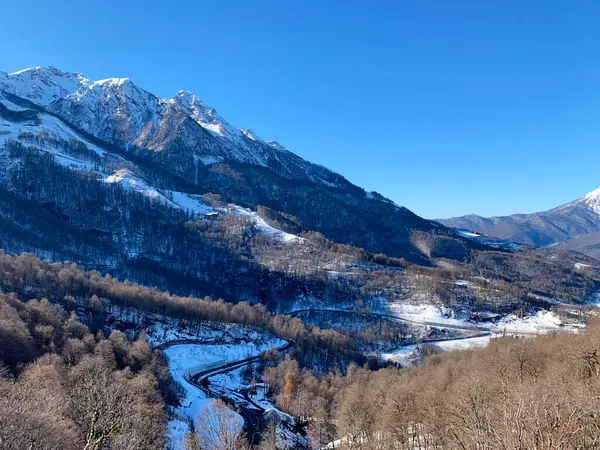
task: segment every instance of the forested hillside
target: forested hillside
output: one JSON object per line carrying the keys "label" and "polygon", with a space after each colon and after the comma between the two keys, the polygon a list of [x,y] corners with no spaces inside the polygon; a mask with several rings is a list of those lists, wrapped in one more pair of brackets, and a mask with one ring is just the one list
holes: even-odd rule
{"label": "forested hillside", "polygon": [[161,351],[151,349],[142,330],[151,325],[149,317],[172,318],[194,330],[207,324],[235,323],[266,331],[293,341],[296,345],[292,354],[306,366],[320,367],[325,371],[344,368],[353,361],[363,364],[366,360],[347,336],[305,325],[301,320],[287,316],[273,316],[260,305],[252,306],[246,303],[234,304],[204,299],[178,297],[156,290],[102,276],[97,272],[83,272],[73,264],[51,264],[26,254],[16,257],[0,254],[0,357],[0,443],[2,448],[15,449],[30,448],[56,450],[66,448],[163,449],[167,438],[167,406],[180,403],[181,387],[174,383]]}
{"label": "forested hillside", "polygon": [[[392,256],[403,257],[414,262],[427,263],[427,258],[410,240],[414,230],[436,234],[453,235],[441,225],[422,218],[376,193],[369,193],[329,169],[306,161],[275,143],[263,141],[247,130],[237,130],[190,92],[178,92],[172,99],[160,99],[126,79],[109,79],[92,82],[80,74],[62,72],[52,67],[30,69],[12,74],[0,73],[0,143],[18,141],[30,148],[50,153],[63,165],[71,169],[92,172],[96,178],[107,180],[126,169],[138,183],[146,185],[145,194],[156,197],[166,190],[191,194],[218,193],[228,202],[246,206],[263,206],[298,217],[307,227],[341,243],[358,246],[376,254],[384,250]],[[9,174],[16,164],[10,163],[4,168]],[[99,229],[108,233],[116,230]]]}
{"label": "forested hillside", "polygon": [[129,341],[125,334],[115,331],[108,336],[91,333],[89,328],[80,322],[74,312],[68,313],[63,307],[52,304],[46,299],[21,302],[15,294],[0,294],[0,446],[4,449],[89,449],[100,450],[108,447],[116,449],[164,449],[164,424],[165,420],[164,399],[174,400],[169,372],[160,352],[153,351],[145,340]]}
{"label": "forested hillside", "polygon": [[[353,337],[304,325],[299,319],[268,314],[263,307],[179,297],[91,272],[84,272],[71,264],[50,264],[27,254],[17,257],[2,255],[0,266],[0,340],[1,377],[0,386],[0,440],[4,448],[124,448],[163,448],[168,403],[176,403],[179,389],[173,383],[160,351],[152,350],[142,335],[131,341],[131,330],[143,330],[146,314],[151,313],[188,322],[233,322],[253,326],[295,341],[299,347],[281,362],[268,362],[262,377],[281,410],[289,412],[306,426],[313,449],[335,440],[340,448],[510,448],[593,448],[598,445],[599,423],[595,414],[596,382],[600,367],[597,356],[600,340],[595,318],[577,335],[561,333],[527,339],[504,338],[490,344],[483,350],[437,354],[435,343],[422,347],[425,365],[414,369],[382,369],[375,371],[358,367],[364,363]],[[116,315],[134,326],[125,333],[109,329]],[[330,361],[328,370],[311,373],[317,362]]]}
{"label": "forested hillside", "polygon": [[286,359],[279,366],[266,370],[264,376],[277,399],[277,405],[299,419],[307,422],[313,448],[320,448],[336,440],[336,449],[522,449],[597,448],[600,444],[600,418],[597,411],[600,367],[600,325],[596,317],[580,335],[561,333],[529,339],[506,338],[490,344],[486,349],[436,354],[435,346],[424,347],[423,352],[428,355],[423,366],[412,370],[384,369],[375,371],[352,366],[345,375],[336,373],[325,376],[316,376],[300,368],[294,360]]}

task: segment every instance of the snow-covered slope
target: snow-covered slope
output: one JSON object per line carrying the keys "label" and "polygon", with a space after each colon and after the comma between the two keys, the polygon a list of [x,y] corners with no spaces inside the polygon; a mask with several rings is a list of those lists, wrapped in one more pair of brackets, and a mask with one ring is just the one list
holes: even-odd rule
{"label": "snow-covered slope", "polygon": [[173,98],[169,101],[175,104],[190,115],[197,123],[215,135],[239,143],[242,139],[242,131],[235,128],[219,115],[215,109],[206,105],[202,100],[189,91],[178,91]]}
{"label": "snow-covered slope", "polygon": [[465,230],[457,229],[457,235],[491,247],[503,249],[508,250],[518,251],[528,247],[518,243],[505,240],[481,234],[476,232]]}
{"label": "snow-covered slope", "polygon": [[599,188],[587,194],[583,198],[583,202],[591,209],[600,216],[600,188]]}
{"label": "snow-covered slope", "polygon": [[206,165],[225,160],[254,164],[277,169],[281,175],[291,178],[308,178],[312,181],[336,184],[336,175],[319,166],[314,165],[285,150],[280,144],[266,143],[250,130],[235,128],[193,93],[179,90],[171,99],[161,99],[138,86],[128,78],[115,78],[93,81],[80,74],[61,71],[53,67],[36,67],[9,74],[0,71],[0,97],[17,104],[24,100],[43,108],[77,128],[107,142],[129,149],[145,149],[177,154],[173,158],[188,160],[186,169],[200,162]]}
{"label": "snow-covered slope", "polygon": [[67,72],[63,72],[53,67],[35,67],[8,74],[0,71],[0,89],[41,106],[47,107],[56,101],[76,91],[88,81],[82,74]]}
{"label": "snow-covered slope", "polygon": [[139,88],[127,78],[113,78],[92,82],[87,80],[79,86],[77,90],[61,98],[51,106],[52,111],[65,118],[80,129],[110,142],[128,143],[139,137],[142,132],[151,133],[157,133],[157,125],[160,121],[162,109],[160,100],[153,95],[144,90]]}
{"label": "snow-covered slope", "polygon": [[[175,209],[179,209],[203,216],[217,212],[202,195],[186,193],[154,186],[152,181],[135,172],[136,168],[121,157],[94,144],[68,126],[56,117],[48,113],[38,112],[34,119],[16,122],[0,117],[0,153],[5,144],[12,141],[27,145],[33,150],[50,154],[57,163],[71,170],[94,173],[107,184],[120,184],[124,189],[133,191]],[[301,240],[296,236],[279,230],[267,224],[255,211],[231,204],[217,210],[222,214],[229,214],[247,217],[256,224],[258,230],[277,241],[288,242]],[[8,186],[10,171],[8,165],[16,162],[5,156],[0,162],[0,179]],[[81,89],[95,89],[126,84],[128,80],[114,79],[94,83]],[[63,150],[64,145],[74,143],[85,146],[89,153],[81,151],[77,156]],[[21,111],[26,110],[9,101],[3,103],[13,111]],[[116,164],[124,167],[113,171]]]}
{"label": "snow-covered slope", "polygon": [[[89,153],[99,149],[97,157],[59,155],[60,150],[44,143],[39,150],[55,153],[67,167],[80,171],[95,172],[109,183],[115,182],[170,205],[178,203],[166,193],[216,194],[223,197],[225,202],[255,209],[260,205],[300,220],[306,229],[320,232],[333,241],[360,247],[374,253],[385,253],[423,263],[427,258],[411,241],[413,231],[453,234],[436,223],[421,218],[378,194],[369,193],[329,169],[302,159],[275,141],[263,140],[256,132],[235,127],[190,91],[179,91],[172,98],[162,99],[143,89],[127,78],[111,78],[93,81],[80,74],[61,71],[53,67],[35,67],[11,74],[0,72],[0,117],[3,121],[0,136],[3,142],[20,139],[21,132],[32,133],[37,141],[47,131],[50,120],[58,123],[62,131],[53,134],[66,141],[78,141]],[[270,233],[284,240],[295,239],[280,233]],[[269,230],[257,220],[257,227]]]}

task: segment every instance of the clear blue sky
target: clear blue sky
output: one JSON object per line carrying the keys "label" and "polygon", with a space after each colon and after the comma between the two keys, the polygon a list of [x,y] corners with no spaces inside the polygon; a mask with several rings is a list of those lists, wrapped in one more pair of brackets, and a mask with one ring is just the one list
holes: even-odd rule
{"label": "clear blue sky", "polygon": [[193,91],[236,126],[249,128],[265,139],[275,139],[304,158],[321,163],[367,189],[376,190],[426,217],[445,217],[473,212],[489,215],[542,210],[576,198],[600,185],[600,3],[596,0],[508,0],[282,1],[111,1],[103,2],[4,0],[1,13],[3,41],[0,57],[0,70],[13,71],[32,65],[49,65],[86,74],[89,78],[128,77],[159,96],[168,97],[181,88]]}

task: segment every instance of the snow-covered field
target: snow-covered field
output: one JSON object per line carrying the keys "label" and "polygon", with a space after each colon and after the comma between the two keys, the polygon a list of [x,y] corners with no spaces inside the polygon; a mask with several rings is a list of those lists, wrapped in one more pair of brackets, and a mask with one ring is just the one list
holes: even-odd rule
{"label": "snow-covered field", "polygon": [[456,317],[451,309],[428,304],[412,305],[414,304],[390,303],[387,308],[400,319],[406,319],[420,322],[444,325],[485,328],[498,333],[506,332],[511,333],[536,334],[559,330],[574,331],[584,326],[583,324],[564,324],[555,312],[541,309],[534,314],[519,317],[513,314],[500,317],[497,322],[475,322]]}
{"label": "snow-covered field", "polygon": [[427,322],[452,325],[469,327],[474,325],[462,320],[458,319],[454,317],[454,312],[450,309],[427,304],[417,304],[419,305],[396,303],[389,303],[388,307],[392,314],[397,316],[398,318],[423,322]]}
{"label": "snow-covered field", "polygon": [[503,332],[512,333],[542,333],[561,330],[566,331],[575,332],[579,329],[584,327],[584,323],[578,324],[571,324],[567,325],[563,324],[557,314],[551,311],[541,310],[533,315],[525,316],[521,318],[515,315],[510,315],[502,317],[495,326]]}
{"label": "snow-covered field", "polygon": [[255,222],[257,228],[266,235],[280,240],[286,242],[302,241],[304,239],[293,234],[285,232],[271,226],[255,212],[249,209],[234,205],[230,205],[234,214],[249,218]]}
{"label": "snow-covered field", "polygon": [[[492,339],[505,335],[515,335],[528,336],[556,331],[575,332],[586,326],[582,323],[570,324],[564,324],[554,311],[540,310],[533,314],[520,317],[514,314],[503,316],[495,323],[485,322],[474,322],[453,318],[450,310],[430,305],[390,304],[389,309],[400,318],[418,321],[458,326],[486,328],[491,332],[491,336],[447,340],[433,343],[437,348],[446,351],[482,348],[488,345]],[[420,357],[417,345],[408,345],[391,352],[385,353],[381,355],[384,360],[396,362],[403,366],[411,366],[419,361]]]}
{"label": "snow-covered field", "polygon": [[[444,351],[461,350],[483,348],[487,346],[493,337],[489,336],[485,336],[481,337],[477,337],[464,339],[456,339],[432,343],[434,346]],[[399,364],[403,367],[409,367],[418,363],[421,359],[419,352],[418,345],[415,344],[402,347],[396,351],[381,354],[381,356],[384,360],[393,362]]]}

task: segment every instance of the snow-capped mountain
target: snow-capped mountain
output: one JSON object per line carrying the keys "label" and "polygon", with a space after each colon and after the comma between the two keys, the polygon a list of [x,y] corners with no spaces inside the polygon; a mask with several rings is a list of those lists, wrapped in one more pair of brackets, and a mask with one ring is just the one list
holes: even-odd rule
{"label": "snow-capped mountain", "polygon": [[600,216],[600,188],[599,188],[585,195],[582,200],[587,206]]}
{"label": "snow-capped mountain", "polygon": [[47,107],[56,101],[78,90],[80,86],[85,85],[88,81],[82,74],[66,72],[63,72],[53,67],[37,67],[26,69],[16,72],[10,74],[0,71],[0,88],[6,92],[28,100],[42,107]]}
{"label": "snow-capped mountain", "polygon": [[[204,166],[227,160],[271,168],[284,177],[294,179],[300,178],[342,187],[348,183],[337,174],[303,160],[290,152],[282,151],[283,147],[266,143],[250,130],[235,128],[191,92],[179,91],[170,99],[161,99],[141,88],[127,78],[110,78],[93,82],[80,74],[63,72],[53,67],[36,67],[9,74],[0,72],[0,91],[4,92],[5,99],[22,106],[37,106],[43,108],[75,128],[111,144],[124,148],[133,153],[147,150],[164,153],[158,158],[162,162],[169,157],[175,158],[179,169],[189,178],[191,173],[199,171],[199,164]],[[197,173],[191,178],[196,179]]]}
{"label": "snow-capped mountain", "polygon": [[[0,151],[6,155],[0,164],[0,177],[5,180],[15,179],[15,168],[23,168],[23,150],[14,143],[47,153],[59,164],[79,177],[83,173],[106,181],[105,185],[145,186],[135,191],[159,199],[177,194],[195,196],[208,193],[217,194],[226,202],[252,208],[260,205],[298,218],[307,230],[319,231],[332,240],[364,248],[370,251],[424,262],[431,256],[414,245],[412,235],[416,231],[450,236],[468,247],[470,243],[460,241],[452,231],[419,217],[378,194],[369,193],[329,169],[302,159],[277,142],[264,140],[251,130],[236,128],[190,91],[179,91],[172,98],[162,99],[143,89],[127,78],[111,78],[94,81],[78,73],[64,72],[52,67],[35,67],[12,73],[0,72]],[[109,181],[123,178],[124,173],[128,182],[114,183]],[[11,159],[8,145],[20,157]]]}
{"label": "snow-capped mountain", "polygon": [[507,216],[486,218],[473,215],[437,220],[447,226],[476,231],[481,233],[499,238],[536,246],[545,246],[568,241],[577,237],[600,231],[600,189],[596,189],[581,198],[547,211],[530,214],[518,214]]}

